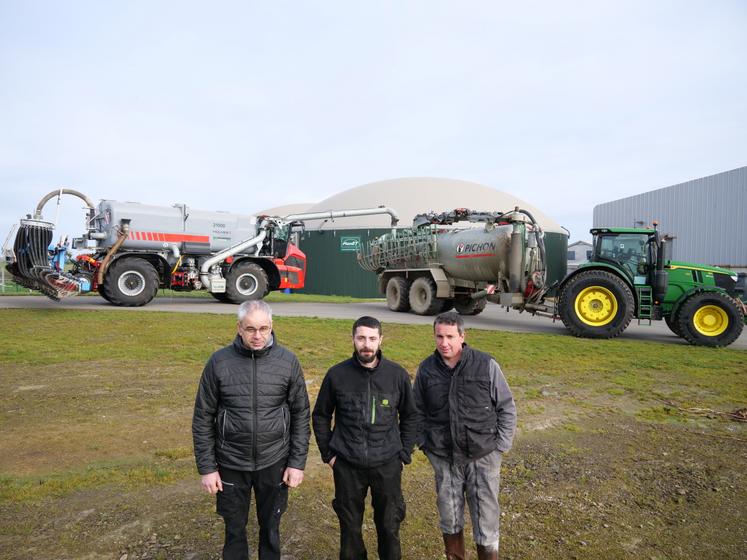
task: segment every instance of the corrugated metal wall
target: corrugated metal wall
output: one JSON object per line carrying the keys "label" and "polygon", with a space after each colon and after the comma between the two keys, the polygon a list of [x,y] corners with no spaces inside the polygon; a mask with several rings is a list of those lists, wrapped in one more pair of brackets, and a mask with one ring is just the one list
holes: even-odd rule
{"label": "corrugated metal wall", "polygon": [[595,206],[593,213],[593,227],[640,227],[642,222],[648,225],[654,220],[658,221],[660,231],[674,235],[676,239],[673,244],[673,259],[683,261],[740,268],[747,268],[747,166],[737,169]]}
{"label": "corrugated metal wall", "polygon": [[[356,297],[383,297],[378,288],[376,274],[363,270],[357,263],[353,242],[365,243],[370,240],[392,230],[384,228],[381,229],[361,229],[314,231],[305,231],[299,246],[307,256],[308,264],[305,288],[299,292],[304,293],[330,295],[344,295]],[[548,269],[548,283],[562,279],[566,271],[567,236],[563,234],[549,232],[545,234]]]}
{"label": "corrugated metal wall", "polygon": [[364,270],[357,264],[356,253],[351,244],[353,240],[364,243],[391,230],[387,229],[357,229],[353,230],[336,230],[306,231],[303,235],[300,245],[301,250],[307,255],[307,273],[305,287],[300,293],[331,295],[344,295],[356,297],[383,297],[378,291],[376,274]]}

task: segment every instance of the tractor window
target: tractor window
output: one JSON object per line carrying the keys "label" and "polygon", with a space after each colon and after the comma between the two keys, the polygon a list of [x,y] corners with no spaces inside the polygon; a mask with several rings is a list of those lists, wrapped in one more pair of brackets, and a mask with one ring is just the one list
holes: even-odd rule
{"label": "tractor window", "polygon": [[648,253],[647,244],[650,237],[646,234],[639,234],[631,233],[629,234],[600,235],[597,244],[597,255],[602,259],[615,262],[628,270],[632,276],[646,275],[647,271]]}

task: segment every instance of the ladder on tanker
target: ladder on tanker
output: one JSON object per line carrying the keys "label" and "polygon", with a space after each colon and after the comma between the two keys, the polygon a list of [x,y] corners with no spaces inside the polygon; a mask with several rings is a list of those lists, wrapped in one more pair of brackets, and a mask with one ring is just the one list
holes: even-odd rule
{"label": "ladder on tanker", "polygon": [[642,321],[648,320],[648,325],[652,324],[653,308],[653,292],[651,286],[636,286],[637,297],[638,301],[638,310],[637,317],[639,326]]}

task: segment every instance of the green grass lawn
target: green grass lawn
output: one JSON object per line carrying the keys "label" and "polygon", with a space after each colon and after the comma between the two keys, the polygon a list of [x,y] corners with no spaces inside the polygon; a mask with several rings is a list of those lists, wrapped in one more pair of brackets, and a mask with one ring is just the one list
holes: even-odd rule
{"label": "green grass lawn", "polygon": [[[595,341],[564,336],[475,330],[468,332],[467,341],[497,357],[513,390],[519,411],[519,432],[514,450],[504,460],[503,558],[740,558],[747,548],[738,530],[747,516],[745,468],[747,437],[744,427],[715,414],[747,406],[747,351],[621,340]],[[0,310],[0,426],[0,550],[14,551],[6,558],[119,558],[125,553],[151,558],[218,557],[222,523],[215,517],[213,501],[199,492],[192,454],[190,424],[194,394],[206,358],[233,339],[235,318],[223,315],[54,310]],[[332,478],[312,442],[306,480],[291,496],[291,504],[283,522],[284,548],[294,559],[336,558],[337,522],[331,507]],[[351,354],[350,321],[279,317],[274,320],[278,340],[299,355],[313,403],[326,369]],[[418,452],[404,473],[409,516],[403,528],[404,558],[426,560],[439,557],[440,546],[430,467]],[[414,374],[418,363],[434,348],[429,325],[384,325],[384,352]],[[375,532],[368,512],[365,538],[374,552]],[[696,408],[714,411],[711,415],[687,412]],[[685,520],[700,521],[697,532]]]}

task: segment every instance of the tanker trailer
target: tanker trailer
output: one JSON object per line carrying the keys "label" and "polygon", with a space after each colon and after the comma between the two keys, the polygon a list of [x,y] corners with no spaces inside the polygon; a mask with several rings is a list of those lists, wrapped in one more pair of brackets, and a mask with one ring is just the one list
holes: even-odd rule
{"label": "tanker trailer", "polygon": [[416,217],[412,228],[395,230],[370,242],[359,251],[358,260],[362,268],[378,273],[379,290],[386,295],[387,306],[394,311],[410,311],[422,315],[432,315],[453,307],[461,314],[478,315],[489,301],[521,310],[552,312],[541,303],[547,291],[544,240],[544,233],[529,212],[517,208],[509,213],[478,212],[462,209],[440,214],[423,214]]}
{"label": "tanker trailer", "polygon": [[[19,284],[39,291],[56,300],[75,294],[96,291],[110,303],[120,306],[141,306],[150,302],[160,287],[181,291],[205,289],[220,302],[239,303],[246,300],[263,298],[269,291],[304,287],[307,257],[291,240],[292,229],[306,220],[389,213],[395,225],[398,217],[394,211],[385,207],[299,214],[284,217],[247,215],[196,210],[179,203],[169,207],[103,200],[96,207],[86,195],[70,189],[59,189],[42,197],[33,216],[21,221],[7,268]],[[64,193],[84,199],[87,209],[84,235],[73,240],[73,249],[91,251],[77,255],[71,270],[57,270],[50,261],[48,251],[55,224],[43,220],[42,209],[49,200]]]}

